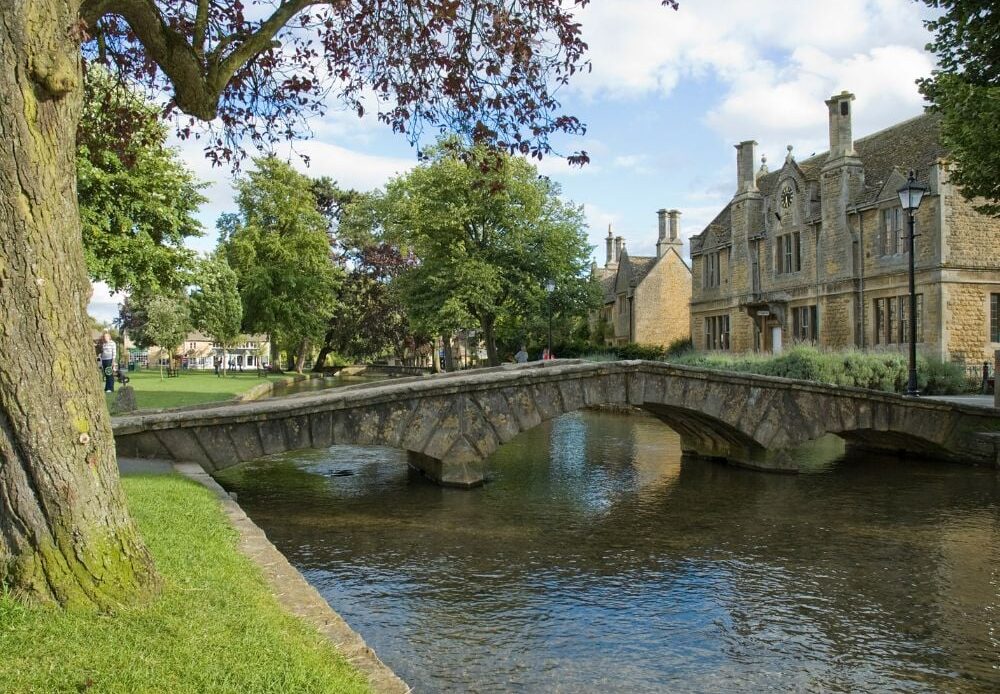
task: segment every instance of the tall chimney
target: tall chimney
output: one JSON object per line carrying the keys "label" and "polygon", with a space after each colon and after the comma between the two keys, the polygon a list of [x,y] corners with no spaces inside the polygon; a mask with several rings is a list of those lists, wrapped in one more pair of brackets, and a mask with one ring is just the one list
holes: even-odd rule
{"label": "tall chimney", "polygon": [[754,168],[754,164],[756,160],[756,148],[757,142],[752,140],[742,142],[734,146],[737,150],[737,174],[738,182],[737,195],[744,193],[757,191],[756,178]]}
{"label": "tall chimney", "polygon": [[658,221],[658,241],[664,241],[667,235],[667,217],[668,213],[666,209],[661,209],[657,211]]}
{"label": "tall chimney", "polygon": [[620,261],[622,251],[624,247],[624,238],[621,236],[617,236],[615,239],[615,260],[616,262]]}
{"label": "tall chimney", "polygon": [[615,260],[614,249],[614,240],[611,228],[611,223],[608,226],[608,234],[606,238],[606,262],[605,266],[606,268],[610,267]]}
{"label": "tall chimney", "polygon": [[856,155],[853,144],[851,112],[851,103],[856,97],[852,94],[844,90],[839,95],[835,95],[825,102],[829,110],[829,120],[830,160],[842,157]]}
{"label": "tall chimney", "polygon": [[679,224],[681,212],[675,209],[673,209],[668,212],[669,222],[669,232],[668,237],[671,242],[675,242],[680,241],[680,235],[679,237],[680,229]]}

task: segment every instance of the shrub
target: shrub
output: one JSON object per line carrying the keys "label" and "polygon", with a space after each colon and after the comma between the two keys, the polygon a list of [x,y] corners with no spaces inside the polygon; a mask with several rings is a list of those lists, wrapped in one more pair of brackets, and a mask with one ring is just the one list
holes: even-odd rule
{"label": "shrub", "polygon": [[[797,379],[848,387],[857,387],[888,392],[905,392],[908,382],[908,360],[903,354],[896,352],[862,352],[854,350],[835,352],[822,351],[810,345],[794,345],[781,355],[742,354],[734,355],[715,352],[687,352],[667,359],[672,363],[699,367]],[[968,389],[963,365],[918,356],[918,386],[921,392],[928,394],[955,394]]]}

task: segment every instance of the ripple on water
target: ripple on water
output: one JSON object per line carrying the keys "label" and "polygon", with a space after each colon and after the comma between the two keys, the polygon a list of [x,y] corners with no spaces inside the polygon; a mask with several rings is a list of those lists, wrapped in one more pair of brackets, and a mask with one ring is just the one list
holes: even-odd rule
{"label": "ripple on water", "polygon": [[404,453],[387,449],[351,447],[292,454],[233,468],[221,480],[287,556],[396,671],[419,692],[516,691],[538,692],[771,691],[997,691],[1000,685],[1000,484],[995,472],[868,456],[812,464],[816,475],[769,475],[682,457],[677,435],[653,418],[579,413],[558,418],[507,443],[489,462],[494,479],[484,488],[472,491],[440,489],[407,472]]}

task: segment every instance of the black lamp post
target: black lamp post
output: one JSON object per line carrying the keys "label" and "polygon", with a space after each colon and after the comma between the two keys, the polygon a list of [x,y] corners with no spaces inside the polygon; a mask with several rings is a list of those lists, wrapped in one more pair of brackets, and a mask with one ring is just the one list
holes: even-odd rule
{"label": "black lamp post", "polygon": [[548,352],[548,358],[552,360],[552,296],[555,289],[555,285],[554,281],[550,280],[546,283],[545,288],[547,295],[548,321],[548,338],[547,342]]}
{"label": "black lamp post", "polygon": [[909,320],[910,324],[909,347],[909,374],[907,390],[907,394],[913,396],[918,395],[916,364],[916,323],[915,260],[914,244],[915,230],[915,214],[921,202],[922,198],[928,191],[927,187],[916,182],[915,173],[911,170],[906,184],[898,190],[901,206],[908,214],[909,231],[908,236],[909,270]]}

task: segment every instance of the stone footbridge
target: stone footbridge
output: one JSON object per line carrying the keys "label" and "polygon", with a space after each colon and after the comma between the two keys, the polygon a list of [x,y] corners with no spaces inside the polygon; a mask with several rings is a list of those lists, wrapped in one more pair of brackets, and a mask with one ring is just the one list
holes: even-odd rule
{"label": "stone footbridge", "polygon": [[284,451],[342,444],[391,446],[409,451],[410,464],[443,485],[472,487],[484,481],[484,459],[510,439],[546,420],[589,406],[630,405],[647,410],[679,433],[686,452],[756,468],[789,471],[797,470],[797,448],[827,434],[837,434],[850,445],[949,461],[1000,467],[1000,411],[871,391],[785,379],[639,361],[593,363],[561,360],[360,385],[250,403],[114,418],[113,425],[119,456],[195,461],[210,471]]}

